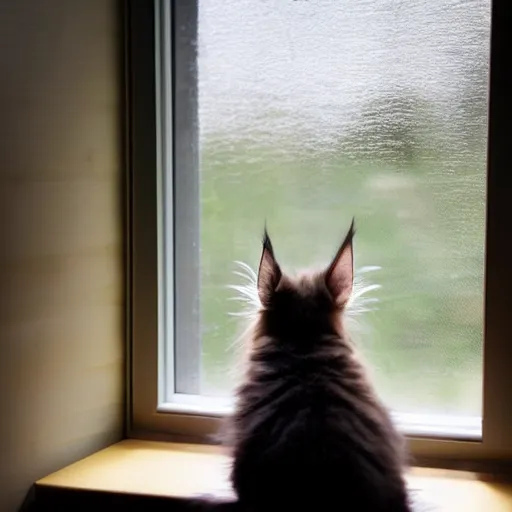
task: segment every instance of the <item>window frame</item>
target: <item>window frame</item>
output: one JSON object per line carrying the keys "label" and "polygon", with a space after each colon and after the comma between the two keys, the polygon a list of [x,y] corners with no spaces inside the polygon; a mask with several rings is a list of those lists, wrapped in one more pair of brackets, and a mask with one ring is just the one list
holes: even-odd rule
{"label": "window frame", "polygon": [[[175,345],[179,357],[189,362],[176,381],[186,382],[187,389],[194,388],[200,351],[199,332],[186,331],[192,323],[188,311],[198,311],[188,284],[198,277],[186,272],[180,276],[165,275],[161,258],[160,233],[166,232],[168,241],[177,240],[175,245],[165,249],[178,262],[189,261],[194,268],[194,252],[199,220],[175,191],[181,189],[195,194],[198,186],[197,172],[178,173],[170,182],[162,181],[164,163],[194,171],[198,164],[197,152],[180,149],[190,147],[190,137],[194,137],[197,111],[189,52],[195,51],[189,37],[182,37],[181,28],[189,26],[196,14],[197,0],[126,0],[127,136],[127,158],[129,167],[127,248],[128,260],[127,284],[128,298],[127,429],[128,437],[206,443],[217,430],[225,409],[222,405],[205,413],[193,405],[182,404],[175,407],[159,407],[163,397],[174,389],[159,374],[157,354],[166,352],[162,342],[165,318],[178,318],[176,339],[187,339],[188,343]],[[416,464],[473,469],[501,466],[512,460],[512,409],[507,407],[507,390],[512,390],[512,343],[508,341],[509,317],[507,306],[507,285],[512,285],[512,249],[507,233],[512,217],[507,198],[512,189],[508,173],[507,124],[511,116],[511,100],[507,92],[512,89],[507,69],[507,51],[511,38],[511,8],[505,0],[493,0],[491,10],[491,51],[488,135],[485,276],[485,309],[483,358],[484,372],[482,441],[445,440],[411,435],[407,439]],[[161,101],[158,91],[172,83],[173,87],[191,91],[186,103],[171,105]],[[160,275],[184,297],[183,309],[161,296]],[[179,69],[181,83],[173,82],[171,62],[161,60],[160,47],[170,48],[173,40],[180,46],[180,52],[173,52],[173,65]],[[175,133],[174,152],[160,142],[167,128],[179,126]],[[173,214],[165,213],[159,192],[164,188],[174,199]],[[174,368],[174,354],[165,354],[167,364]],[[155,75],[155,66],[164,72]],[[174,22],[170,25],[171,8]],[[193,227],[184,231],[185,224]]]}

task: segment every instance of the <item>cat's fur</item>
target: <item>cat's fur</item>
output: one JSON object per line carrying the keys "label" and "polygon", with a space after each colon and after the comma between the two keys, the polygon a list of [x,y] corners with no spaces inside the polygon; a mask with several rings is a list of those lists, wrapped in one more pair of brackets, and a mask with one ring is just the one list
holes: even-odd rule
{"label": "cat's fur", "polygon": [[251,336],[245,378],[238,390],[235,411],[230,421],[233,456],[231,479],[238,498],[237,510],[254,512],[303,510],[324,512],[335,511],[410,512],[411,508],[402,474],[406,461],[404,445],[387,412],[374,391],[358,358],[344,324],[344,310],[352,292],[353,282],[353,245],[354,228],[353,223],[331,264],[323,271],[291,277],[283,273],[275,257],[270,239],[265,231],[257,282],[258,293],[261,305]]}

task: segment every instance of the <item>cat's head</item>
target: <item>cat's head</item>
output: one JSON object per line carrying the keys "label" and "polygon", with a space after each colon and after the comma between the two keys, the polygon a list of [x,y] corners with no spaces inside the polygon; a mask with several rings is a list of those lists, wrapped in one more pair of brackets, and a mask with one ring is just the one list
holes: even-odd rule
{"label": "cat's head", "polygon": [[257,278],[257,289],[260,305],[260,315],[271,335],[281,336],[291,334],[307,334],[311,331],[318,333],[340,329],[341,316],[352,295],[354,282],[354,263],[353,252],[354,220],[351,225],[332,261],[323,270],[312,272],[307,272],[294,276],[283,273],[275,255],[270,238],[265,228],[263,244]]}
{"label": "cat's head", "polygon": [[381,269],[377,266],[354,267],[353,239],[355,231],[353,221],[331,263],[317,271],[308,272],[293,276],[283,273],[274,252],[270,238],[265,228],[259,267],[257,272],[244,262],[237,261],[240,270],[233,272],[245,281],[239,284],[227,286],[238,293],[233,299],[243,302],[245,306],[241,311],[229,313],[250,320],[245,329],[233,342],[232,347],[248,348],[245,342],[248,336],[253,337],[255,326],[261,335],[261,327],[265,331],[286,328],[291,335],[308,327],[323,331],[341,330],[342,324],[346,325],[352,336],[366,332],[368,325],[360,322],[361,314],[372,311],[379,299],[368,294],[380,288],[380,285],[367,282],[366,273]]}

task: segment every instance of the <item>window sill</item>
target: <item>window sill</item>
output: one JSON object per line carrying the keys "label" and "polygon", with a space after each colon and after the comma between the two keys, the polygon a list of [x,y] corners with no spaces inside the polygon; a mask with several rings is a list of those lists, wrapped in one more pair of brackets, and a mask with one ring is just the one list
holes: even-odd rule
{"label": "window sill", "polygon": [[[441,439],[450,438],[468,441],[480,441],[482,437],[482,418],[474,416],[463,416],[432,414],[411,414],[398,412],[393,414],[396,424],[405,435]],[[232,413],[234,406],[234,397],[215,397],[199,395],[191,395],[179,393],[172,396],[172,400],[158,405],[157,410],[161,413],[176,413],[186,415],[196,415],[221,418]]]}
{"label": "window sill", "polygon": [[[112,505],[133,504],[133,500],[148,500],[166,510],[171,510],[171,503],[175,503],[175,510],[182,510],[187,498],[203,494],[212,494],[224,498],[232,497],[226,478],[229,460],[217,446],[181,444],[134,440],[124,440],[44,478],[35,483],[35,496],[36,510],[44,510],[49,503],[62,505],[64,500],[68,505],[74,500],[80,500],[81,509],[85,509],[88,494],[90,503],[101,504],[107,501]],[[512,483],[500,483],[473,473],[421,468],[413,468],[407,478],[411,487],[420,493],[421,501],[433,506],[432,510],[476,512],[484,511],[503,512],[512,510]],[[121,501],[112,501],[112,496],[117,496]],[[95,494],[95,501],[90,499]]]}

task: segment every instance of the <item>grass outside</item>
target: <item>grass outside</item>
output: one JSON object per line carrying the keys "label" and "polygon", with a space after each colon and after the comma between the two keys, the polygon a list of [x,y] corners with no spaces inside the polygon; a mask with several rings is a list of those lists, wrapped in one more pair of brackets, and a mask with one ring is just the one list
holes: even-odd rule
{"label": "grass outside", "polygon": [[405,158],[373,158],[371,154],[351,159],[341,149],[331,147],[315,150],[280,137],[261,143],[249,138],[235,140],[220,135],[208,137],[203,143],[201,157],[201,306],[203,350],[203,386],[205,394],[228,393],[233,383],[226,368],[232,364],[233,354],[229,348],[240,331],[240,321],[227,313],[240,310],[239,302],[229,300],[233,295],[227,284],[240,284],[234,260],[242,260],[257,271],[261,248],[261,237],[265,218],[279,259],[285,269],[328,263],[349,226],[352,216],[356,217],[355,259],[356,269],[368,265],[380,266],[381,270],[367,274],[371,282],[382,286],[371,295],[378,299],[376,310],[360,317],[356,340],[372,367],[378,390],[388,404],[398,411],[426,413],[480,414],[482,377],[484,238],[485,234],[485,163],[483,157],[446,163],[445,154],[431,152],[405,154]]}

